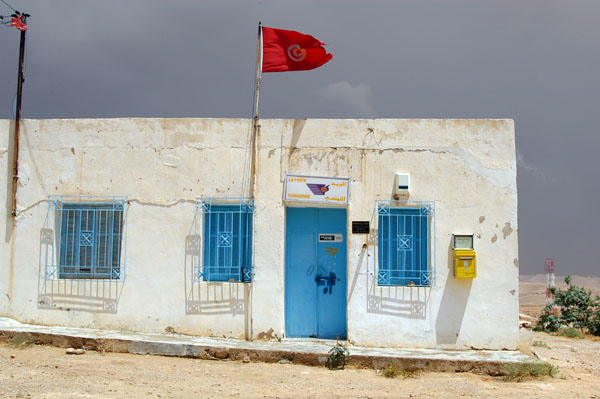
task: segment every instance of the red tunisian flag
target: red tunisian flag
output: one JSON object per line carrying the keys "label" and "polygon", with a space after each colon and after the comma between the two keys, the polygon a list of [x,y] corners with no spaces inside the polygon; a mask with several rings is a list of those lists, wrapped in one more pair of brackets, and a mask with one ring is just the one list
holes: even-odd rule
{"label": "red tunisian flag", "polygon": [[327,53],[323,47],[325,43],[311,36],[294,31],[262,27],[263,57],[262,72],[277,72],[307,70],[318,68],[327,62],[332,59],[332,54]]}

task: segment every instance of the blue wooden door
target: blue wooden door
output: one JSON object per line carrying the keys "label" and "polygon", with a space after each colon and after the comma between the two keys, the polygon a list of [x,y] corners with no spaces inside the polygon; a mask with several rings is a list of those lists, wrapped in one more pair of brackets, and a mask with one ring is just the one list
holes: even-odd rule
{"label": "blue wooden door", "polygon": [[346,213],[346,209],[287,208],[286,248],[286,332],[288,337],[346,338],[346,307],[347,273]]}

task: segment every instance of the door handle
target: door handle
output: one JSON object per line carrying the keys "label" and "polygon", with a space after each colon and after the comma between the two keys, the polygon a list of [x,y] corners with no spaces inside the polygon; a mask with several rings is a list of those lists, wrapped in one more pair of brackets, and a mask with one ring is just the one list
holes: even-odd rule
{"label": "door handle", "polygon": [[318,273],[315,277],[315,283],[316,281],[318,286],[324,285],[325,281],[326,282],[326,286],[323,291],[326,295],[326,293],[332,294],[332,289],[336,282],[336,281],[340,281],[340,279],[336,277],[335,273],[331,272],[328,274],[330,275],[324,276]]}

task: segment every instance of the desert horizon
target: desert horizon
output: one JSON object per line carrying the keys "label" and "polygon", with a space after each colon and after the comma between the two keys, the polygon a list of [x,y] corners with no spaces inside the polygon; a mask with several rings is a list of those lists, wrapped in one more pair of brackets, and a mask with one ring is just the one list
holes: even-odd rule
{"label": "desert horizon", "polygon": [[[535,274],[533,275],[519,275],[519,303],[520,307],[519,312],[537,318],[545,306],[546,302],[546,274]],[[572,284],[591,291],[593,295],[600,295],[600,277],[596,276],[581,276],[571,275],[572,280]],[[558,288],[565,289],[567,285],[564,281],[565,275],[555,275],[555,283]]]}

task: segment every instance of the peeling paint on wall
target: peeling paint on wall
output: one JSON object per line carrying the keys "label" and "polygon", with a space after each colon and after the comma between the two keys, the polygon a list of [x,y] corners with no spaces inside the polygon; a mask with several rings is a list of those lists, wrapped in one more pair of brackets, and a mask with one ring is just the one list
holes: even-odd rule
{"label": "peeling paint on wall", "polygon": [[164,166],[175,168],[179,167],[182,161],[180,157],[173,155],[170,154],[162,156]]}
{"label": "peeling paint on wall", "polygon": [[511,226],[510,222],[506,222],[505,225],[502,230],[504,237],[502,238],[506,239],[514,230]]}

